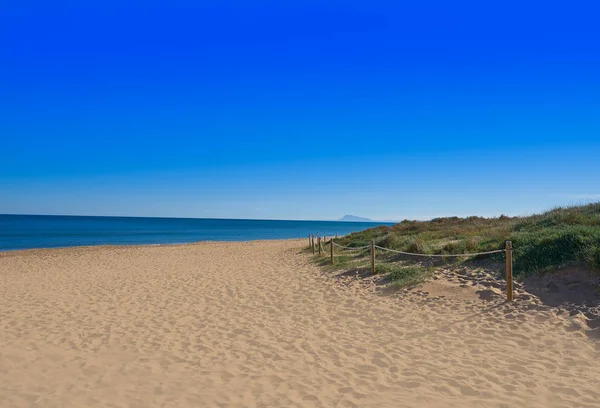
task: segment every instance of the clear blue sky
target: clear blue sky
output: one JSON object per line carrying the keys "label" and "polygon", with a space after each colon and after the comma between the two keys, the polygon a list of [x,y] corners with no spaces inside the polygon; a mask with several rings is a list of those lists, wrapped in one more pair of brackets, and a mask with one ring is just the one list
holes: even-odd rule
{"label": "clear blue sky", "polygon": [[117,2],[28,2],[7,0],[0,3],[0,213],[68,214],[297,219],[336,219],[348,213],[378,219],[428,218],[449,215],[514,215],[538,212],[554,206],[600,200],[600,6],[595,2],[512,2],[246,1]]}

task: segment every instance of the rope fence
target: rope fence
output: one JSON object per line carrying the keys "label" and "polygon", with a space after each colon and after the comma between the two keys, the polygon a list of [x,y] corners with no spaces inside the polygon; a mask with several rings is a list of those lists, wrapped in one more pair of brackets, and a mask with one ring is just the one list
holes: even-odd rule
{"label": "rope fence", "polygon": [[[334,246],[343,250],[360,251],[370,248],[371,273],[375,275],[375,250],[378,249],[382,251],[403,255],[430,258],[445,258],[452,257],[456,258],[461,257],[468,258],[478,256],[501,253],[505,253],[507,290],[506,295],[508,301],[513,301],[514,295],[513,285],[512,250],[512,241],[505,241],[505,249],[495,250],[475,253],[457,254],[431,254],[413,253],[396,250],[375,245],[375,241],[373,239],[370,245],[355,247],[350,247],[341,245],[334,242],[334,238],[330,238],[325,244],[329,244],[330,262],[333,265],[335,261]],[[315,234],[309,234],[309,247],[314,255],[318,251],[319,256],[325,252],[323,243],[326,239],[326,235],[322,238],[318,233],[315,241]]]}
{"label": "rope fence", "polygon": [[375,245],[375,248],[382,250],[399,254],[414,256],[429,257],[470,257],[506,252],[505,249],[483,252],[478,253],[460,254],[426,254],[412,253],[394,250],[387,248],[382,247]]}
{"label": "rope fence", "polygon": [[361,250],[366,249],[371,247],[369,245],[360,247],[348,247],[340,245],[334,242],[333,243],[334,246],[342,249],[351,250]]}

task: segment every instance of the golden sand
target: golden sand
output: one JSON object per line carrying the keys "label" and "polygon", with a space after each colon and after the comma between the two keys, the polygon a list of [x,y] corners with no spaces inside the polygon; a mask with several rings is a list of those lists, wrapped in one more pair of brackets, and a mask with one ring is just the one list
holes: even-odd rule
{"label": "golden sand", "polygon": [[581,316],[566,314],[551,308],[528,307],[527,299],[507,305],[500,295],[484,300],[464,285],[458,289],[444,281],[429,282],[429,291],[449,294],[443,298],[407,292],[384,297],[373,288],[350,278],[344,281],[324,274],[300,250],[305,241],[291,240],[143,247],[94,247],[21,251],[0,253],[0,407],[481,407],[600,407],[600,354],[596,332],[587,327]]}

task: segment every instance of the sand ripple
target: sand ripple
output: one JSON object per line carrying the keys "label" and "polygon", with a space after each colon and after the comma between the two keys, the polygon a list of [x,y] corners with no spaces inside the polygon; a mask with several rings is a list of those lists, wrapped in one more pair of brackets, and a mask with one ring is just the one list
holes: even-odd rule
{"label": "sand ripple", "polygon": [[435,298],[421,294],[382,296],[372,287],[349,279],[346,283],[323,275],[299,250],[303,240],[241,243],[207,243],[179,246],[78,248],[0,253],[0,407],[427,407],[600,407],[600,348],[583,316],[568,316],[550,309],[527,308],[527,301],[507,306],[498,295],[485,301],[475,297]]}

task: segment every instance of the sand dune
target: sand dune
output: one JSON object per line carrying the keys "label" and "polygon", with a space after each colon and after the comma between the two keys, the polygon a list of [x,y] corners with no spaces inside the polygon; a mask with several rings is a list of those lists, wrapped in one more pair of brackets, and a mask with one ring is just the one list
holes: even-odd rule
{"label": "sand dune", "polygon": [[0,407],[551,407],[600,407],[600,354],[598,330],[590,328],[584,316],[536,306],[533,298],[524,298],[512,305],[505,304],[496,287],[487,288],[489,296],[479,296],[477,287],[453,286],[452,280],[438,279],[419,292],[383,296],[367,283],[328,277],[299,252],[304,240],[239,243],[205,243],[179,246],[78,248],[9,252],[0,254]]}

